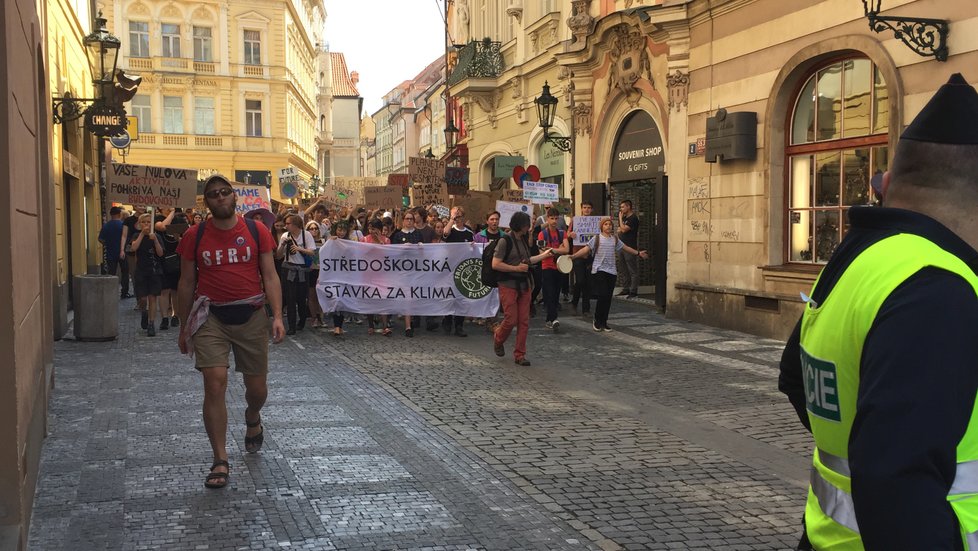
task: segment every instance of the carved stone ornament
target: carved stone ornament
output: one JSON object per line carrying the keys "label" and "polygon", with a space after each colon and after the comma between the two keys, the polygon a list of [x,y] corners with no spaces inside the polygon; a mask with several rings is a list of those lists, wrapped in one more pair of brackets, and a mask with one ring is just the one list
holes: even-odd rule
{"label": "carved stone ornament", "polygon": [[572,0],[572,16],[568,18],[566,22],[572,33],[576,41],[584,41],[594,30],[596,20],[588,14],[591,0]]}
{"label": "carved stone ornament", "polygon": [[592,109],[589,105],[582,103],[576,103],[573,110],[574,123],[577,134],[590,136],[592,131]]}
{"label": "carved stone ornament", "polygon": [[487,118],[492,128],[496,128],[497,118],[497,108],[501,100],[501,92],[497,90],[490,93],[482,94],[472,94],[471,99],[479,106],[481,110],[487,114]]}
{"label": "carved stone ornament", "polygon": [[510,82],[512,89],[512,98],[515,99],[521,98],[523,94],[523,81],[521,77],[514,77]]}
{"label": "carved stone ornament", "polygon": [[514,18],[521,23],[523,11],[522,3],[521,0],[512,0],[512,1],[506,10],[507,15]]}
{"label": "carved stone ornament", "polygon": [[678,70],[674,73],[669,75],[667,79],[667,85],[669,89],[669,106],[670,110],[674,108],[678,111],[687,106],[688,97],[689,75]]}
{"label": "carved stone ornament", "polygon": [[473,123],[473,115],[472,113],[473,107],[471,103],[466,103],[462,105],[462,117],[464,124],[465,134],[469,139],[474,138],[474,132],[475,126]]}
{"label": "carved stone ornament", "polygon": [[645,3],[645,0],[625,0],[625,7],[626,9],[631,7],[631,6],[637,2],[637,3],[641,5]]}
{"label": "carved stone ornament", "polygon": [[652,79],[650,59],[646,44],[646,38],[640,31],[626,24],[616,26],[612,29],[611,48],[610,52],[611,62],[611,70],[609,78],[608,91],[609,97],[612,89],[617,88],[625,95],[628,102],[632,106],[636,105],[642,96],[642,92],[635,85],[643,76],[648,79],[654,89],[656,85]]}

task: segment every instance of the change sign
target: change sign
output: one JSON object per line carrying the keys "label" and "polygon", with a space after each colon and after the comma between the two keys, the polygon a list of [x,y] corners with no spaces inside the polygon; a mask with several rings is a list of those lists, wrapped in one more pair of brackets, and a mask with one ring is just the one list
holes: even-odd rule
{"label": "change sign", "polygon": [[106,197],[108,201],[137,206],[172,208],[176,207],[191,208],[196,207],[197,170],[149,166],[119,163],[113,163],[109,171],[109,179]]}

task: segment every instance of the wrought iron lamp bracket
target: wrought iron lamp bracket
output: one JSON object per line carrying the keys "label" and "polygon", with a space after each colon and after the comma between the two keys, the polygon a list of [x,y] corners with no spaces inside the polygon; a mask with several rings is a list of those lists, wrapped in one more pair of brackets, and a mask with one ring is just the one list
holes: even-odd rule
{"label": "wrought iron lamp bracket", "polygon": [[939,61],[946,61],[948,57],[947,39],[949,32],[948,21],[939,19],[903,17],[899,16],[879,16],[880,6],[880,0],[863,0],[865,14],[868,19],[870,30],[879,33],[888,29],[894,32],[894,36],[902,41],[913,51],[919,55],[926,57],[932,56]]}
{"label": "wrought iron lamp bracket", "polygon": [[544,133],[544,142],[549,142],[557,149],[563,152],[569,152],[571,148],[571,138],[551,135],[546,130]]}
{"label": "wrought iron lamp bracket", "polygon": [[87,111],[90,107],[104,100],[89,98],[75,98],[70,93],[66,93],[63,97],[53,97],[52,102],[53,120],[55,124],[61,124],[79,119],[84,116]]}

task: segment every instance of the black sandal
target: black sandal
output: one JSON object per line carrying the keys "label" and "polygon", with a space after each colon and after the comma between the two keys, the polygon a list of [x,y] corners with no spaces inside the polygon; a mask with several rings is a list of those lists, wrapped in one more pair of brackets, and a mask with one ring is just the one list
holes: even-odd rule
{"label": "black sandal", "polygon": [[264,438],[264,428],[262,425],[260,415],[257,421],[251,422],[247,422],[247,409],[245,413],[246,419],[246,428],[253,428],[261,426],[261,430],[257,435],[250,437],[246,435],[245,438],[245,448],[247,453],[255,453],[261,450]]}
{"label": "black sandal", "polygon": [[[216,460],[210,468],[211,471],[206,478],[204,484],[206,488],[218,489],[226,487],[229,482],[230,464],[225,460]],[[219,467],[222,466],[226,468],[228,472],[213,472],[215,468]]]}

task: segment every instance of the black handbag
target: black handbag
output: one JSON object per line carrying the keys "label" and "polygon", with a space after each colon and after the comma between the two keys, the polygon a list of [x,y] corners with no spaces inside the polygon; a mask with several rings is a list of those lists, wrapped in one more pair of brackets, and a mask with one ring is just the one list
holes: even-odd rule
{"label": "black handbag", "polygon": [[249,304],[242,304],[238,305],[229,305],[219,306],[211,305],[208,312],[213,315],[222,323],[226,325],[241,325],[249,321],[257,308]]}
{"label": "black handbag", "polygon": [[167,275],[180,275],[181,257],[175,253],[163,257],[162,264],[163,273]]}

